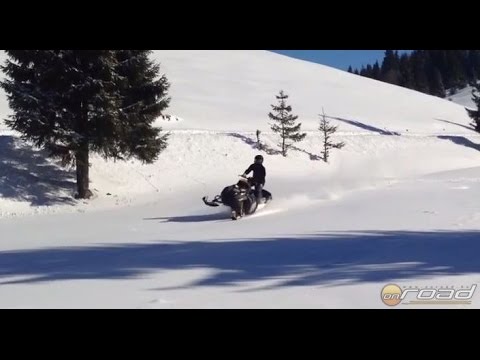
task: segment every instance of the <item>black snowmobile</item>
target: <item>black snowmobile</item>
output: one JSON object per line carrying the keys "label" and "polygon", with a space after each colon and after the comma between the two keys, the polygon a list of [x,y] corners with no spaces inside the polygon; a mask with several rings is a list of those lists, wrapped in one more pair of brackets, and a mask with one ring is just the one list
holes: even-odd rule
{"label": "black snowmobile", "polygon": [[[216,207],[223,205],[227,206],[231,208],[231,216],[232,220],[236,220],[246,215],[250,215],[256,212],[257,209],[260,204],[257,201],[255,190],[253,187],[252,179],[250,178],[241,177],[238,183],[224,188],[220,195],[217,195],[212,201],[208,201],[208,197],[206,196],[202,198],[203,201],[207,206]],[[272,200],[272,194],[266,190],[262,190],[262,197],[261,204],[264,204]]]}

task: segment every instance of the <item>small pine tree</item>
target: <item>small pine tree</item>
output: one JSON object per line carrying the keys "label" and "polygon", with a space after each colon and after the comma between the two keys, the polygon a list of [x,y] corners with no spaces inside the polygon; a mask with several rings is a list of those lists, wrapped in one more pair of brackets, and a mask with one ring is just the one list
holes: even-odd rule
{"label": "small pine tree", "polygon": [[349,66],[348,71],[349,73],[353,73],[353,71],[352,66]]}
{"label": "small pine tree", "polygon": [[346,143],[342,142],[335,143],[330,140],[332,136],[337,130],[339,126],[334,126],[330,124],[326,117],[324,111],[320,118],[320,122],[319,129],[323,137],[323,143],[322,145],[323,149],[321,152],[323,160],[327,163],[330,156],[330,150],[335,148],[336,149],[340,149],[344,147]]}
{"label": "small pine tree", "polygon": [[293,142],[300,142],[306,137],[306,133],[300,133],[302,123],[295,124],[298,117],[291,114],[292,110],[291,106],[286,104],[286,100],[289,96],[282,91],[276,97],[279,102],[279,105],[271,105],[273,111],[268,114],[269,118],[277,123],[271,125],[272,131],[279,134],[281,138],[281,142],[279,145],[282,150],[282,155],[286,158],[288,149],[291,147]]}
{"label": "small pine tree", "polygon": [[472,119],[474,123],[475,130],[480,133],[480,83],[478,83],[474,85],[474,89],[472,91],[472,95],[473,95],[472,99],[476,105],[477,109],[475,110],[466,109],[469,115]]}

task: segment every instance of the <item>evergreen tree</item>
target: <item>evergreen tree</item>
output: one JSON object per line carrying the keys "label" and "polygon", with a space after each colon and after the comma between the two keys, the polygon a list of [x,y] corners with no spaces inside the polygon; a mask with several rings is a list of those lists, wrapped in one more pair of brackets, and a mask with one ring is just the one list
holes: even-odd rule
{"label": "evergreen tree", "polygon": [[99,153],[105,158],[122,159],[135,157],[145,162],[152,162],[166,146],[167,135],[160,136],[161,129],[153,128],[152,124],[155,118],[168,106],[169,100],[166,96],[169,85],[164,75],[157,79],[159,67],[148,59],[149,50],[5,50],[9,58],[2,68],[7,76],[1,84],[6,93],[13,114],[6,122],[9,127],[20,132],[25,140],[31,141],[35,145],[49,151],[52,157],[61,157],[65,163],[71,163],[76,166],[78,198],[89,198],[92,194],[89,188],[89,155],[91,151]]}
{"label": "evergreen tree", "polygon": [[154,122],[168,106],[170,100],[167,96],[167,92],[170,85],[165,75],[160,76],[160,66],[150,59],[151,51],[145,50],[116,50],[119,63],[118,72],[122,79],[122,103],[121,120],[119,128],[121,134],[117,138],[120,144],[120,152],[129,157],[134,157],[146,163],[150,163],[156,160],[158,156],[167,146],[168,134],[163,134],[160,128],[152,126]]}
{"label": "evergreen tree", "polygon": [[363,65],[360,71],[360,76],[361,76],[365,77],[366,75],[366,70],[364,66]]}
{"label": "evergreen tree", "polygon": [[330,156],[330,151],[335,148],[340,149],[344,147],[346,143],[340,142],[336,143],[331,140],[332,135],[338,130],[338,126],[334,126],[329,123],[324,112],[320,117],[320,122],[319,129],[323,137],[322,148],[321,155],[322,153],[322,159],[327,163]]}
{"label": "evergreen tree", "polygon": [[286,104],[286,100],[289,96],[282,91],[276,97],[278,101],[278,105],[271,105],[273,111],[268,114],[270,119],[277,123],[271,124],[272,131],[279,134],[281,138],[281,142],[279,145],[282,150],[282,154],[285,158],[287,155],[288,149],[292,146],[294,142],[300,142],[306,137],[306,133],[300,133],[301,123],[295,124],[298,117],[291,114],[292,110],[291,106]]}
{"label": "evergreen tree", "polygon": [[398,51],[390,50],[386,50],[382,66],[379,66],[377,61],[373,66],[369,64],[361,69],[360,73],[356,69],[355,73],[378,80],[398,85],[437,96],[442,97],[447,89],[451,93],[479,80],[480,76],[480,50],[415,50],[408,54],[403,54],[400,56]]}
{"label": "evergreen tree", "polygon": [[473,97],[472,98],[474,103],[477,108],[476,110],[467,109],[468,115],[472,118],[474,127],[477,132],[480,132],[480,83],[476,83],[472,92]]}
{"label": "evergreen tree", "polygon": [[465,73],[462,68],[462,63],[461,54],[459,50],[448,50],[446,55],[447,65],[447,72],[450,82],[449,87],[456,89],[460,89],[467,84]]}
{"label": "evergreen tree", "polygon": [[418,91],[429,94],[430,92],[427,75],[426,65],[425,60],[426,60],[424,51],[419,51],[414,53],[411,57],[412,69],[414,80],[413,88]]}
{"label": "evergreen tree", "polygon": [[434,67],[432,71],[431,70],[430,80],[430,84],[429,89],[430,87],[430,94],[436,96],[443,98],[444,98],[446,97],[446,93],[442,77],[440,72],[438,68]]}
{"label": "evergreen tree", "polygon": [[400,76],[399,85],[408,88],[413,88],[414,86],[414,78],[410,58],[408,54],[403,54],[400,58],[399,64]]}
{"label": "evergreen tree", "polygon": [[430,67],[432,68],[436,67],[440,72],[445,87],[448,88],[448,81],[447,70],[448,72],[447,60],[446,53],[447,55],[447,50],[428,50],[429,56],[431,62]]}
{"label": "evergreen tree", "polygon": [[381,73],[381,80],[393,84],[398,85],[400,81],[399,61],[398,52],[394,52],[393,50],[386,50],[384,60],[382,64]]}
{"label": "evergreen tree", "polygon": [[373,78],[373,69],[371,65],[369,63],[366,68],[366,71],[365,76],[369,78]]}
{"label": "evergreen tree", "polygon": [[480,77],[480,50],[470,50],[468,56],[467,64],[468,70],[468,79],[470,83],[475,83]]}
{"label": "evergreen tree", "polygon": [[348,70],[349,73],[353,73],[352,66],[350,66],[349,65]]}
{"label": "evergreen tree", "polygon": [[380,67],[378,61],[375,61],[377,62],[373,65],[372,72],[372,78],[376,80],[379,80],[380,78],[380,74],[381,72]]}

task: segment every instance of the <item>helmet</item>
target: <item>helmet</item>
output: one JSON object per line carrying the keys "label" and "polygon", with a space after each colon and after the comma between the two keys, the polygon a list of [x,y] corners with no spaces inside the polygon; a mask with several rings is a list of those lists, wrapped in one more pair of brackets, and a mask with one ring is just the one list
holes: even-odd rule
{"label": "helmet", "polygon": [[254,160],[256,164],[257,163],[262,164],[264,159],[262,155],[257,155]]}

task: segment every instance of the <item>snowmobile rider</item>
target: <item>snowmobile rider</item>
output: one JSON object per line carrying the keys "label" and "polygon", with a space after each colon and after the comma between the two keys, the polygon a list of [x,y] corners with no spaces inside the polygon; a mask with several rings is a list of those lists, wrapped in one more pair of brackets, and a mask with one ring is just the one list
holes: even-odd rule
{"label": "snowmobile rider", "polygon": [[262,191],[265,184],[266,173],[266,169],[263,165],[263,161],[264,159],[262,155],[257,155],[254,159],[254,163],[244,172],[243,177],[247,177],[248,174],[253,171],[252,184],[255,188],[256,195],[258,204],[261,202],[262,196]]}

